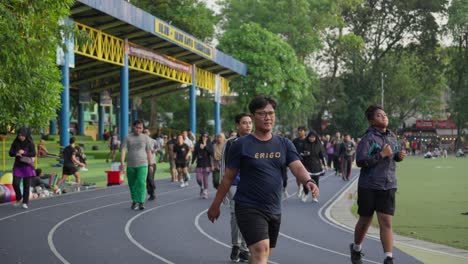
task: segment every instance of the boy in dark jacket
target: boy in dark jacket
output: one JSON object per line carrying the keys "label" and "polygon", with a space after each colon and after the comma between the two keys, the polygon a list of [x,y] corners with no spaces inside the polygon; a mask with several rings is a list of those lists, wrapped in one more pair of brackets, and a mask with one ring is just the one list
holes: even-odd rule
{"label": "boy in dark jacket", "polygon": [[360,176],[358,184],[358,213],[360,216],[355,228],[354,237],[354,243],[350,243],[351,259],[352,263],[362,263],[361,245],[370,226],[373,218],[374,211],[376,211],[378,219],[380,231],[380,238],[385,255],[384,264],[393,264],[393,257],[392,253],[393,245],[392,220],[395,208],[395,194],[397,187],[396,177],[395,173],[396,163],[403,160],[406,154],[404,150],[400,150],[398,140],[395,134],[391,131],[387,129],[388,125],[388,119],[386,114],[382,108],[378,106],[369,106],[365,113],[367,119],[370,125],[362,139],[358,145],[356,155],[356,160],[357,166],[361,168]]}

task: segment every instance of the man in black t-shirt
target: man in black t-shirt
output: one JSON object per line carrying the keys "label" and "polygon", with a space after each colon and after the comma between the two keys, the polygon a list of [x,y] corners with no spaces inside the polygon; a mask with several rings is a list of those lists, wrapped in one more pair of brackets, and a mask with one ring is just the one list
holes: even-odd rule
{"label": "man in black t-shirt", "polygon": [[85,164],[79,161],[76,156],[76,151],[75,147],[76,137],[72,137],[70,140],[70,145],[66,147],[63,151],[63,156],[64,164],[62,172],[62,177],[58,181],[55,188],[54,188],[56,193],[61,193],[60,187],[63,182],[69,175],[73,175],[75,177],[77,184],[77,190],[80,191],[80,182],[79,167],[85,167]]}

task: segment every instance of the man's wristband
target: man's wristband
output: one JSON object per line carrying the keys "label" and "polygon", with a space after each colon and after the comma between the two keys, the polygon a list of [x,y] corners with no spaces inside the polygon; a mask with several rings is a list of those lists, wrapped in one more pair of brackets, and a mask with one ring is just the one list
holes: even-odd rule
{"label": "man's wristband", "polygon": [[316,182],[314,180],[310,179],[309,178],[306,182],[306,186],[308,182],[310,182],[314,184],[316,184]]}

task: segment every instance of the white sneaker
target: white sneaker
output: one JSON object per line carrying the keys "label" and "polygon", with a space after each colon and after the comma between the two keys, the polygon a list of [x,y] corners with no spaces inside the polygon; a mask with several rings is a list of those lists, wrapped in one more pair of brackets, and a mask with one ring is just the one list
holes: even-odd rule
{"label": "white sneaker", "polygon": [[62,192],[60,188],[58,188],[55,192],[55,194],[61,194]]}
{"label": "white sneaker", "polygon": [[207,190],[203,190],[202,198],[204,199],[208,199],[208,194]]}
{"label": "white sneaker", "polygon": [[28,205],[24,203],[22,204],[22,208],[27,209],[28,209]]}
{"label": "white sneaker", "polygon": [[184,188],[186,186],[184,182],[181,182],[180,185],[181,188]]}
{"label": "white sneaker", "polygon": [[306,194],[308,195],[304,194],[303,195],[301,199],[303,203],[304,201],[304,203],[307,202],[308,196],[310,195]]}
{"label": "white sneaker", "polygon": [[283,190],[283,199],[285,199],[289,197],[289,195],[285,187]]}
{"label": "white sneaker", "polygon": [[298,189],[298,198],[301,198],[303,194],[303,189],[301,184]]}
{"label": "white sneaker", "polygon": [[80,170],[81,171],[87,171],[89,170],[85,167],[81,167]]}
{"label": "white sneaker", "polygon": [[187,180],[185,183],[185,187],[188,187],[189,186],[189,182]]}
{"label": "white sneaker", "polygon": [[318,199],[314,197],[312,199],[313,202],[318,203]]}

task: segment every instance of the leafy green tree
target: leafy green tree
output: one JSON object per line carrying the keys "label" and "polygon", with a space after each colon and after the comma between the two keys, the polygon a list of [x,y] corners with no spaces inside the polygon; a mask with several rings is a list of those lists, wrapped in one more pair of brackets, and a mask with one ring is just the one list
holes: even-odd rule
{"label": "leafy green tree", "polygon": [[312,95],[307,93],[310,89],[311,83],[309,78],[306,73],[306,69],[302,63],[298,61],[293,49],[289,45],[274,34],[262,28],[257,23],[245,23],[240,28],[227,31],[220,40],[219,49],[223,50],[247,64],[248,69],[248,73],[246,77],[237,78],[231,81],[231,89],[239,95],[236,100],[237,108],[241,111],[248,111],[248,103],[254,95],[263,93],[271,95],[277,98],[280,102],[280,108],[277,110],[283,113],[290,111],[298,111],[299,107],[303,107],[305,102],[313,107],[314,102]]}
{"label": "leafy green tree", "polygon": [[133,0],[132,4],[177,27],[192,35],[205,41],[211,40],[214,35],[215,30],[215,26],[219,21],[219,17],[215,15],[213,11],[207,7],[204,2],[197,0]]}
{"label": "leafy green tree", "polygon": [[70,5],[75,1],[69,0],[19,1],[11,0],[2,0],[0,4],[0,57],[1,64],[0,71],[0,132],[6,132],[22,125],[38,128],[45,126],[51,118],[56,117],[56,111],[60,104],[60,94],[62,90],[60,71],[55,62],[55,52],[57,47],[62,42],[60,31],[59,19],[69,15]]}
{"label": "leafy green tree", "polygon": [[[458,135],[462,135],[462,130],[468,126],[468,15],[468,2],[465,0],[453,0],[451,5],[448,10],[449,18],[447,28],[453,39],[453,46],[447,49],[449,57],[447,75],[447,82],[451,92],[450,95],[450,105],[449,109],[456,124],[458,131]],[[456,140],[459,145],[461,140]]]}

